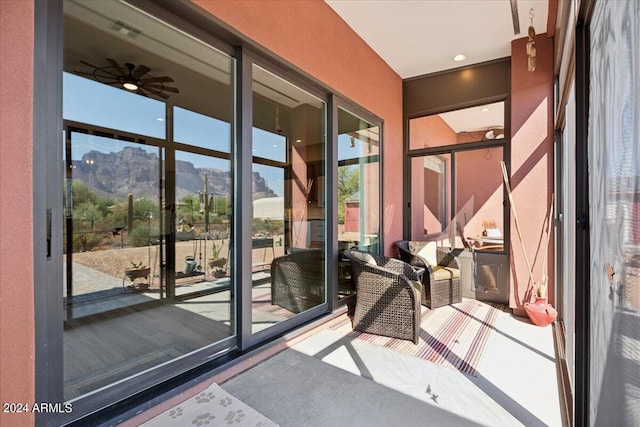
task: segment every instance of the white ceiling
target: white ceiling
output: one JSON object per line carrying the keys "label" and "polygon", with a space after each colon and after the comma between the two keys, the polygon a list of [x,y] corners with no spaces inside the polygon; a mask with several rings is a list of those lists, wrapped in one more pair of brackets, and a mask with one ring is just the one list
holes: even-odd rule
{"label": "white ceiling", "polygon": [[[510,44],[512,40],[527,36],[527,30],[530,24],[530,9],[534,9],[533,24],[537,34],[546,32],[548,8],[548,0],[517,0],[520,34],[514,35],[510,0],[325,0],[359,36],[403,78],[407,78],[510,56]],[[453,62],[452,57],[459,53],[467,54],[468,59],[462,62]]]}

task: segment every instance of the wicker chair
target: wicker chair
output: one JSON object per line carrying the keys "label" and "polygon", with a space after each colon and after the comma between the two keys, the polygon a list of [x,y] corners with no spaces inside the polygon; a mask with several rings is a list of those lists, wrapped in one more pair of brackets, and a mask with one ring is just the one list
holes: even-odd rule
{"label": "wicker chair", "polygon": [[460,266],[454,252],[447,252],[433,248],[435,253],[428,259],[420,255],[421,251],[429,242],[412,242],[405,240],[395,243],[400,259],[416,267],[425,269],[422,279],[424,287],[422,294],[422,304],[432,309],[442,306],[451,304],[461,302]]}
{"label": "wicker chair", "polygon": [[354,330],[380,335],[409,340],[417,344],[421,315],[420,303],[421,285],[415,270],[408,264],[399,260],[376,254],[351,249],[345,250],[344,255],[351,263],[352,277],[356,286],[356,303],[353,322]]}
{"label": "wicker chair", "polygon": [[299,313],[325,302],[324,289],[324,260],[323,251],[315,250],[304,250],[275,258],[271,264],[271,296],[272,304],[281,306],[294,313]]}

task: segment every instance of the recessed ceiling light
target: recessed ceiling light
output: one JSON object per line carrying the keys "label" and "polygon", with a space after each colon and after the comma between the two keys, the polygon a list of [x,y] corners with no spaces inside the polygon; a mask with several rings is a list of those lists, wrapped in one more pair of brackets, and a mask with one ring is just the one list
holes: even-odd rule
{"label": "recessed ceiling light", "polygon": [[490,109],[487,107],[485,107],[481,109],[481,112],[488,112]]}
{"label": "recessed ceiling light", "polygon": [[463,61],[467,59],[467,56],[463,54],[458,54],[453,57],[454,62],[455,61],[458,62]]}

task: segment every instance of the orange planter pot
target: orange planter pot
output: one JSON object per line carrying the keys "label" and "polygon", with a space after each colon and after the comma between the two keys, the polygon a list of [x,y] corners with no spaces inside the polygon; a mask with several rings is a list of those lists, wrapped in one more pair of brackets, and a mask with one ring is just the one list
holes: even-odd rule
{"label": "orange planter pot", "polygon": [[547,299],[542,297],[536,297],[536,301],[533,303],[525,303],[524,306],[526,312],[532,322],[533,323],[538,326],[547,326],[555,320],[557,316],[557,312],[551,305],[547,303]]}

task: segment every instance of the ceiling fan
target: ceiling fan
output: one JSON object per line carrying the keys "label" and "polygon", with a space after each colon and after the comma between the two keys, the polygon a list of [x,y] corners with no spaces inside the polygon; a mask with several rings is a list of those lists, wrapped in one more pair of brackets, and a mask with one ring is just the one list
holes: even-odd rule
{"label": "ceiling fan", "polygon": [[96,66],[85,61],[79,61],[83,64],[93,68],[92,72],[75,71],[79,74],[93,77],[96,81],[114,86],[120,87],[144,96],[154,95],[163,99],[170,98],[166,92],[179,93],[177,88],[168,86],[164,83],[171,83],[175,81],[169,76],[156,77],[149,74],[150,68],[141,64],[136,67],[134,64],[128,62],[121,66],[116,60],[109,58],[105,58],[109,65],[101,67]]}

